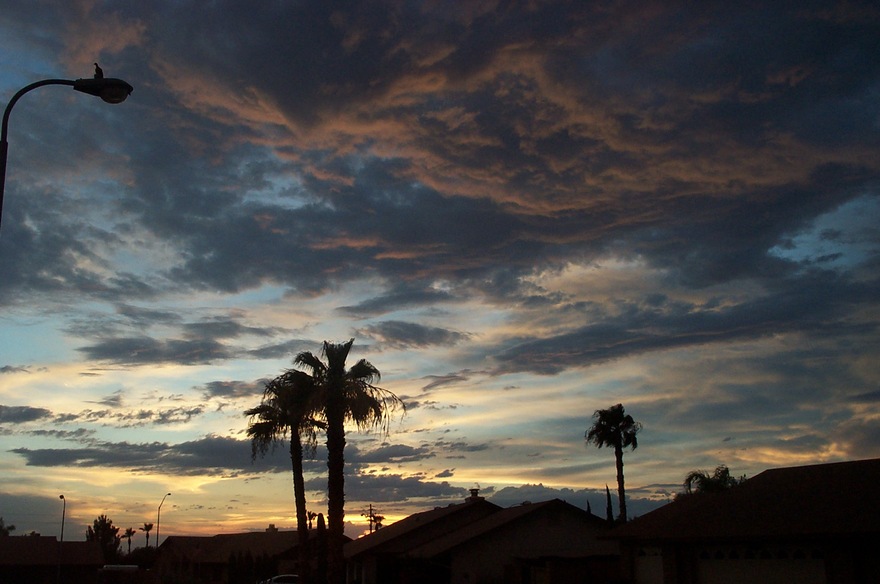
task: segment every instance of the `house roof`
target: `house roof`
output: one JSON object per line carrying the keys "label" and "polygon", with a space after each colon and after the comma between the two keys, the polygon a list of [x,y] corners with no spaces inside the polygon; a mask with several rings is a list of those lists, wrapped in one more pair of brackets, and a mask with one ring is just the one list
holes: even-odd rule
{"label": "house roof", "polygon": [[677,500],[613,530],[609,536],[625,540],[673,540],[803,538],[880,535],[880,459],[866,460],[774,469],[762,472],[739,486],[720,493],[694,495]]}
{"label": "house roof", "polygon": [[233,534],[223,534],[212,536],[170,536],[163,542],[161,549],[169,551],[174,550],[176,553],[187,556],[191,561],[201,563],[226,563],[231,555],[244,554],[250,554],[255,558],[263,555],[276,556],[297,545],[298,541],[297,531],[262,531]]}
{"label": "house roof", "polygon": [[398,554],[406,552],[426,542],[442,536],[472,522],[500,511],[501,507],[485,500],[479,496],[460,504],[454,504],[411,515],[401,520],[384,527],[369,535],[348,542],[345,546],[345,556],[349,558],[365,552]]}
{"label": "house roof", "polygon": [[593,522],[598,526],[604,526],[606,521],[566,502],[559,499],[554,499],[538,503],[528,503],[500,510],[459,529],[432,540],[412,550],[409,555],[413,557],[431,558],[499,529],[510,525],[527,516],[550,512],[561,512],[571,514],[586,522]]}
{"label": "house roof", "polygon": [[[52,536],[6,536],[0,537],[0,566],[54,566],[59,564],[59,543],[56,537]],[[66,541],[61,544],[61,564],[67,566],[100,566],[104,564],[103,553],[98,543],[90,541]]]}

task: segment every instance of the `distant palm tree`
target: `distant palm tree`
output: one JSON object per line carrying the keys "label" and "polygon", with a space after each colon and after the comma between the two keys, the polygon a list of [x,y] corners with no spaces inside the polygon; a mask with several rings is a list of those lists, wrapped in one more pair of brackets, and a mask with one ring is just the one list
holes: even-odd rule
{"label": "distant palm tree", "polygon": [[324,424],[316,420],[318,402],[316,398],[315,380],[305,372],[291,369],[266,383],[261,404],[244,412],[251,418],[246,435],[252,439],[252,458],[265,455],[268,449],[289,436],[290,444],[289,449],[292,469],[299,548],[299,574],[302,582],[310,582],[309,555],[308,545],[310,522],[306,508],[303,462],[304,444],[313,454],[317,443],[316,430]]}
{"label": "distant palm tree", "polygon": [[146,547],[149,548],[149,533],[152,529],[154,524],[150,523],[144,523],[143,527],[139,528],[140,530],[145,532],[146,540]]}
{"label": "distant palm tree", "polygon": [[720,465],[715,468],[712,474],[702,470],[694,470],[687,474],[683,484],[685,491],[679,494],[684,496],[693,494],[706,493],[711,493],[724,491],[743,483],[746,479],[745,475],[738,478],[731,476],[727,465]]}
{"label": "distant palm tree", "polygon": [[359,429],[380,428],[387,433],[391,415],[398,407],[406,411],[403,402],[391,392],[374,385],[380,378],[379,370],[363,358],[346,370],[346,361],[355,339],[351,339],[345,343],[334,344],[325,341],[322,350],[326,363],[308,351],[297,354],[294,363],[304,368],[315,381],[327,426],[326,431],[326,444],[328,452],[328,584],[341,584],[345,579],[343,548],[344,540],[344,472],[345,422],[352,421]]}
{"label": "distant palm tree", "polygon": [[626,523],[627,517],[624,480],[623,449],[629,447],[636,449],[638,445],[637,434],[642,426],[629,415],[625,414],[624,408],[620,403],[604,410],[596,410],[593,415],[594,423],[585,433],[585,440],[599,448],[609,446],[614,448],[616,461],[619,505],[620,513],[619,520]]}
{"label": "distant palm tree", "polygon": [[132,527],[126,529],[124,533],[121,537],[128,540],[128,554],[131,555],[131,540],[134,535],[138,532]]}

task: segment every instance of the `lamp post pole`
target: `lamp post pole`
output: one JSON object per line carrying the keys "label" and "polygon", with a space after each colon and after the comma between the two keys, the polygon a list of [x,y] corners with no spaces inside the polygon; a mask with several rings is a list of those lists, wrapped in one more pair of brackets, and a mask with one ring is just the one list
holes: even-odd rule
{"label": "lamp post pole", "polygon": [[156,530],[156,539],[155,537],[156,545],[157,550],[160,544],[159,539],[159,530],[160,522],[161,508],[164,503],[166,497],[172,495],[169,491],[163,498],[158,507],[157,515]]}
{"label": "lamp post pole", "polygon": [[63,503],[62,515],[61,530],[59,545],[58,556],[58,561],[57,580],[58,584],[61,584],[62,555],[63,546],[64,528],[66,509],[66,499],[62,493],[59,497]]}
{"label": "lamp post pole", "polygon": [[48,79],[35,82],[28,85],[19,90],[11,99],[5,109],[2,120],[2,131],[0,131],[0,220],[2,220],[2,207],[5,188],[5,182],[8,148],[7,136],[8,132],[8,120],[13,107],[22,96],[32,90],[47,85],[61,85],[72,86],[74,90],[89,94],[100,98],[107,103],[115,104],[124,101],[133,90],[132,86],[121,79],[97,77],[92,79],[67,80],[63,79]]}

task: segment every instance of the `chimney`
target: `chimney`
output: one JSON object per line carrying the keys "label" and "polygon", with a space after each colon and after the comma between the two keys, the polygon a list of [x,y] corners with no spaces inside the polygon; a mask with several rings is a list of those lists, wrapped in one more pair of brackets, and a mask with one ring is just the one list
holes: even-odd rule
{"label": "chimney", "polygon": [[276,524],[269,524],[268,529],[267,527],[266,532],[273,533],[278,532],[278,530],[275,525]]}
{"label": "chimney", "polygon": [[466,498],[466,501],[469,502],[483,500],[484,498],[478,495],[481,488],[477,487],[469,489],[470,497]]}

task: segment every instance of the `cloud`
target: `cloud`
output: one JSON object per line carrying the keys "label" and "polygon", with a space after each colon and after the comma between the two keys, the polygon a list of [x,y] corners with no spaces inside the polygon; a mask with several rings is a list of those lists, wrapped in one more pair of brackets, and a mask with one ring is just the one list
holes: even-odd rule
{"label": "cloud", "polygon": [[648,352],[690,346],[748,340],[786,332],[869,335],[875,330],[875,324],[853,325],[843,321],[843,306],[837,302],[846,297],[849,303],[865,303],[876,290],[877,282],[854,283],[826,273],[781,282],[773,293],[745,301],[703,305],[665,302],[661,305],[623,305],[616,307],[616,313],[604,314],[597,322],[554,337],[524,340],[494,356],[499,365],[499,372],[530,371],[543,374],[554,374],[571,367],[585,366]]}
{"label": "cloud", "polygon": [[109,338],[96,344],[78,348],[89,360],[107,361],[119,364],[136,365],[163,363],[176,363],[186,365],[209,363],[230,358],[233,354],[233,350],[217,341],[205,339],[191,340],[159,340],[148,337]]}
{"label": "cloud", "polygon": [[276,335],[280,330],[261,327],[252,327],[241,324],[237,319],[218,317],[214,317],[195,323],[187,323],[183,325],[185,337],[192,339],[224,339],[237,338],[246,335],[250,335],[263,337]]}
{"label": "cloud", "polygon": [[[376,503],[405,502],[418,499],[441,500],[447,501],[451,498],[462,499],[467,495],[467,490],[463,488],[454,486],[445,481],[438,482],[428,481],[420,476],[406,476],[398,474],[369,474],[357,473],[346,477],[346,492],[348,498],[360,501],[370,501]],[[316,491],[322,491],[326,489],[326,476],[305,481],[307,490]]]}
{"label": "cloud", "polygon": [[266,380],[258,380],[253,382],[237,381],[213,381],[206,384],[202,390],[206,399],[219,398],[228,398],[257,397],[261,396],[263,391]]}
{"label": "cloud", "polygon": [[437,454],[425,446],[415,447],[401,444],[383,444],[375,448],[366,449],[360,446],[354,446],[346,451],[346,461],[350,463],[363,464],[397,464],[407,462],[413,462],[433,458]]}
{"label": "cloud", "polygon": [[135,473],[142,472],[160,472],[174,476],[227,476],[243,473],[266,472],[270,467],[259,458],[251,463],[249,442],[217,436],[208,436],[203,438],[178,444],[158,443],[105,442],[96,440],[87,448],[65,449],[61,448],[41,449],[17,448],[10,451],[24,458],[28,466],[55,467],[113,468]]}
{"label": "cloud", "polygon": [[[619,5],[559,0],[523,5],[464,3],[454,11],[442,3],[215,3],[210,10],[192,3],[48,3],[38,12],[23,0],[8,0],[1,29],[12,60],[0,80],[9,93],[41,76],[89,76],[93,60],[136,85],[130,100],[116,108],[49,88],[16,105],[0,258],[0,304],[5,308],[3,451],[45,473],[43,465],[231,477],[290,473],[283,448],[251,464],[237,400],[258,401],[264,380],[279,374],[297,352],[333,338],[365,339],[389,387],[408,388],[412,424],[396,439],[352,438],[347,454],[354,492],[380,500],[445,501],[467,496],[451,479],[467,481],[502,463],[509,479],[599,485],[610,467],[576,459],[590,411],[621,401],[644,421],[653,456],[629,461],[634,474],[657,474],[632,492],[637,502],[662,500],[681,477],[669,460],[712,467],[722,455],[748,469],[876,454],[878,246],[878,12],[867,2],[826,5],[715,5],[687,12],[653,3]],[[556,496],[604,510],[604,491],[536,485],[510,492],[510,504]],[[34,400],[63,377],[81,389],[64,395],[90,405],[51,410]],[[324,471],[321,448],[306,468],[317,491]],[[173,430],[179,443],[149,442],[148,430]],[[145,393],[176,396],[174,403],[136,402]],[[203,435],[210,428],[236,438]]]}
{"label": "cloud", "polygon": [[0,367],[0,374],[26,373],[30,371],[25,367],[18,367],[10,365],[5,365],[7,366]]}
{"label": "cloud", "polygon": [[422,391],[428,391],[448,385],[453,385],[468,381],[470,378],[470,371],[466,370],[465,371],[443,375],[432,375],[422,378],[425,380],[429,380],[431,381],[422,387]]}
{"label": "cloud", "polygon": [[376,340],[390,347],[399,349],[413,347],[420,348],[435,345],[454,345],[467,339],[469,335],[462,333],[438,327],[431,327],[414,323],[391,320],[368,326],[358,331],[358,336],[365,336]]}
{"label": "cloud", "polygon": [[44,408],[39,408],[27,406],[10,406],[0,405],[0,424],[15,424],[35,421],[47,418],[51,416],[51,412]]}

